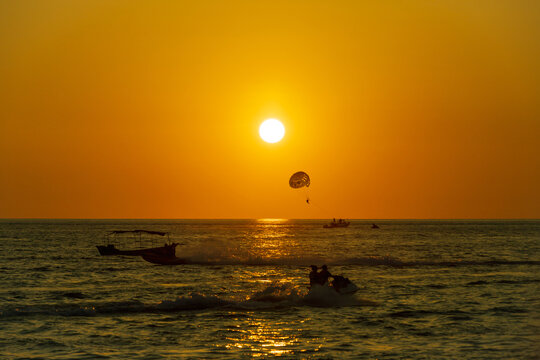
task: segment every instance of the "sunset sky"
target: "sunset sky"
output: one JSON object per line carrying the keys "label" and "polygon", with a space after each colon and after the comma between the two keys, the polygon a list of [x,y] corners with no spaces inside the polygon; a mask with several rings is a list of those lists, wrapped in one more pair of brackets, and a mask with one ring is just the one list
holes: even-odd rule
{"label": "sunset sky", "polygon": [[[540,1],[235,1],[1,1],[0,8],[0,218],[10,218],[540,218]],[[282,141],[271,145],[259,138],[258,127],[267,118],[281,119],[287,131]],[[302,192],[288,187],[289,176],[299,170],[311,175],[308,205]]]}

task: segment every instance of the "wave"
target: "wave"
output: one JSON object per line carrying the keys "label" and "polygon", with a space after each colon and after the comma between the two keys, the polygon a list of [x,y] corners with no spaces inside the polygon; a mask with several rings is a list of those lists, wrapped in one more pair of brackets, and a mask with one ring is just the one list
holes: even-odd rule
{"label": "wave", "polygon": [[443,316],[447,317],[452,320],[469,320],[473,317],[483,314],[522,314],[530,313],[530,310],[517,307],[518,306],[496,306],[480,310],[476,310],[473,312],[454,309],[438,310],[411,309],[409,308],[401,310],[393,309],[387,315],[392,318],[418,318],[434,316],[438,317]]}
{"label": "wave", "polygon": [[213,258],[215,257],[194,256],[181,258],[181,264],[211,266],[220,265],[266,266],[277,266],[281,265],[298,266],[308,266],[312,264],[325,264],[335,266],[385,266],[401,268],[404,267],[450,267],[473,266],[525,265],[531,265],[536,266],[540,265],[540,261],[534,260],[465,260],[431,261],[424,260],[412,261],[405,261],[389,256],[379,256],[340,258],[310,257],[281,257],[275,258],[255,257],[251,256],[247,257],[242,257],[236,256]]}
{"label": "wave", "polygon": [[530,284],[539,283],[540,279],[523,279],[515,280],[501,279],[503,280],[499,280],[489,281],[481,280],[469,282],[465,285],[468,286],[488,285],[495,284],[519,284],[517,285]]}
{"label": "wave", "polygon": [[377,306],[376,302],[351,296],[338,295],[331,287],[317,287],[306,293],[290,283],[274,283],[262,290],[254,293],[246,299],[238,300],[211,295],[193,293],[186,296],[180,296],[173,300],[166,300],[153,304],[147,304],[137,301],[108,302],[99,304],[85,304],[81,305],[69,304],[59,304],[32,305],[0,308],[0,318],[24,316],[46,315],[61,316],[93,316],[124,313],[158,313],[199,310],[221,308],[252,311],[303,306],[328,307],[361,306]]}
{"label": "wave", "polygon": [[469,261],[465,260],[463,261],[457,260],[455,261],[443,261],[437,262],[425,261],[407,262],[403,263],[403,266],[431,266],[448,267],[471,266],[487,266],[510,265],[540,265],[540,261],[530,260],[478,260],[480,261],[471,260]]}
{"label": "wave", "polygon": [[431,259],[427,257],[423,258],[401,259],[395,257],[391,254],[362,256],[350,256],[348,252],[309,254],[296,253],[292,255],[283,255],[271,256],[260,249],[245,248],[235,241],[227,241],[211,238],[189,245],[177,247],[178,261],[173,261],[177,265],[184,264],[207,266],[223,265],[264,266],[308,266],[312,264],[339,266],[385,266],[401,268],[406,267],[420,267],[424,266],[441,267],[473,266],[522,265],[540,265],[540,260],[498,258],[479,258],[470,260],[466,259]]}

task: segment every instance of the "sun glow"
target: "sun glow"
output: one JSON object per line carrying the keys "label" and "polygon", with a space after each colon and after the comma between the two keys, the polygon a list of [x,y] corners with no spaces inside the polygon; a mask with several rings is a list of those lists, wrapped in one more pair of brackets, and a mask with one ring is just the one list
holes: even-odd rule
{"label": "sun glow", "polygon": [[273,119],[267,119],[260,125],[259,129],[259,133],[262,139],[269,143],[275,143],[280,141],[283,137],[285,133],[285,129],[283,125],[279,120]]}

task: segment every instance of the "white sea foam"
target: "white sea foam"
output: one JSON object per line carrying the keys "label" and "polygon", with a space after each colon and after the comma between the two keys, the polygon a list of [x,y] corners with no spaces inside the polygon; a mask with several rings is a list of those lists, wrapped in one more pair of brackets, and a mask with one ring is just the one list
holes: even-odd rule
{"label": "white sea foam", "polygon": [[350,306],[370,306],[377,305],[377,303],[366,299],[360,299],[353,295],[342,295],[336,292],[333,288],[326,286],[316,286],[308,291],[300,288],[290,283],[283,283],[277,282],[271,284],[262,290],[255,292],[245,300],[234,300],[199,294],[193,294],[170,301],[166,299],[156,306],[156,309],[167,310],[182,310],[201,309],[219,307],[227,307],[248,309],[274,308],[278,307],[301,306],[337,307]]}
{"label": "white sea foam", "polygon": [[155,304],[147,304],[137,301],[127,301],[74,305],[57,306],[45,305],[30,305],[22,307],[7,307],[0,310],[0,317],[43,315],[72,316],[93,316],[103,314],[186,311],[219,308],[225,308],[247,309],[251,310],[298,306],[338,307],[349,306],[365,306],[376,305],[376,303],[368,300],[359,299],[350,295],[340,295],[329,286],[317,286],[308,291],[300,288],[290,283],[283,283],[277,282],[271,284],[262,290],[256,291],[245,299],[236,299],[196,293],[178,297],[172,300],[167,299]]}

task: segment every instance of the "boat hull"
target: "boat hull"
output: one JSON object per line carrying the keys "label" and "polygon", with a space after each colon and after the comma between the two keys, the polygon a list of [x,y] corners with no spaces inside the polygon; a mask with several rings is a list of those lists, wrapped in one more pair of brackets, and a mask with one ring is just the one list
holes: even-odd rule
{"label": "boat hull", "polygon": [[345,222],[341,223],[332,223],[323,225],[323,228],[341,228],[348,227],[350,224],[350,222]]}
{"label": "boat hull", "polygon": [[156,256],[175,257],[175,249],[178,244],[172,244],[159,247],[130,250],[121,250],[117,249],[114,245],[110,245],[96,246],[101,256],[106,256],[112,255],[135,256],[152,255]]}

